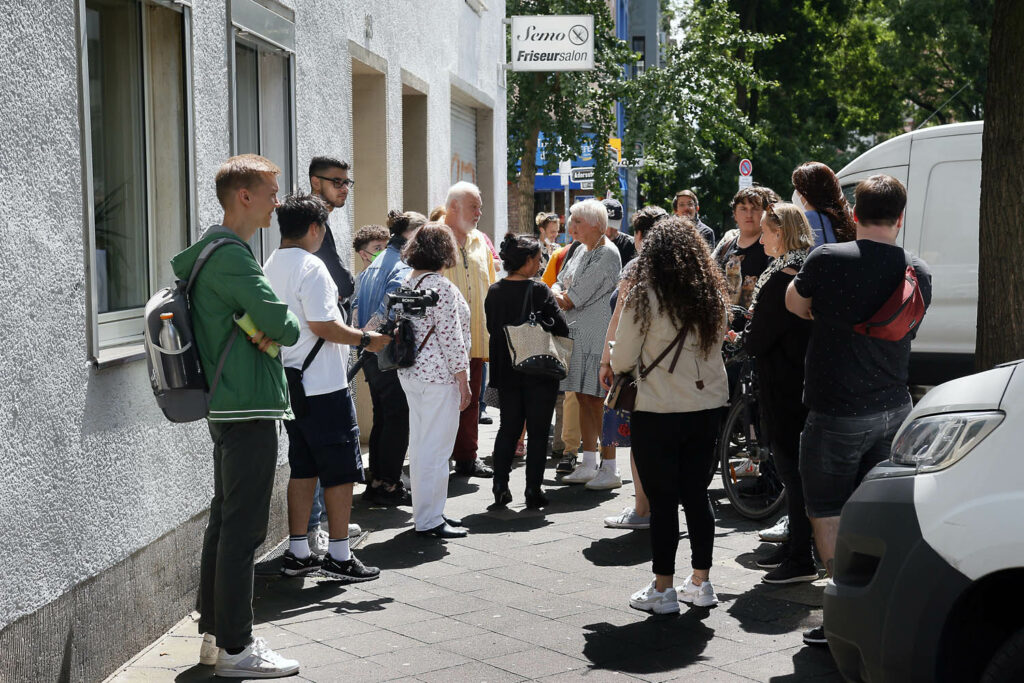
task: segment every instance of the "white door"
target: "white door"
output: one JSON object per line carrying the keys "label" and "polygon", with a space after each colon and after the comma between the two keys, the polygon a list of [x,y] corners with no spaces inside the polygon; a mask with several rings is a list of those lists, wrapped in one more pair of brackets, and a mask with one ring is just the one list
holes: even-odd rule
{"label": "white door", "polygon": [[477,135],[476,112],[475,108],[454,102],[451,103],[451,184],[466,180],[477,185]]}

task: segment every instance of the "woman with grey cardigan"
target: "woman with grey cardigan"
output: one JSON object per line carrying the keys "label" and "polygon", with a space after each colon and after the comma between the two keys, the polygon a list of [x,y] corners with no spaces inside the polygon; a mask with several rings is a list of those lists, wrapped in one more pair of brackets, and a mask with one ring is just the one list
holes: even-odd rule
{"label": "woman with grey cardigan", "polygon": [[587,200],[571,206],[570,219],[582,244],[562,270],[553,289],[557,303],[565,313],[573,341],[573,348],[568,375],[561,385],[561,390],[575,393],[578,400],[582,441],[583,461],[571,473],[564,476],[561,481],[572,484],[588,484],[588,488],[613,488],[621,486],[614,459],[603,462],[598,468],[597,445],[602,419],[602,405],[605,392],[599,380],[600,365],[606,332],[612,314],[607,301],[619,282],[621,259],[617,248],[605,235],[607,224],[607,211],[602,203],[596,200]]}

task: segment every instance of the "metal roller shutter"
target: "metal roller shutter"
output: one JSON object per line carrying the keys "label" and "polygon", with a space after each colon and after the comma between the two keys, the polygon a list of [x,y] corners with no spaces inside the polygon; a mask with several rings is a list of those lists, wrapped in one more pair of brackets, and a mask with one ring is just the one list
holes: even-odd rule
{"label": "metal roller shutter", "polygon": [[476,110],[472,107],[452,102],[451,107],[451,182],[468,181],[477,184],[477,160],[476,149],[477,143]]}

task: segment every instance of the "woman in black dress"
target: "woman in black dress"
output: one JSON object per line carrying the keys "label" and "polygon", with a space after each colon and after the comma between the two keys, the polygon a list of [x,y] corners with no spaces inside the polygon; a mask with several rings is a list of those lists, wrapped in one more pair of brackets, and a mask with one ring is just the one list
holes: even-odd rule
{"label": "woman in black dress", "polygon": [[768,583],[789,583],[815,580],[818,575],[812,556],[810,523],[806,515],[798,466],[800,436],[807,414],[802,399],[805,354],[810,332],[810,323],[789,312],[785,306],[785,291],[802,265],[814,243],[814,235],[803,211],[792,204],[778,203],[768,207],[763,216],[761,240],[765,253],[774,259],[756,282],[753,293],[751,318],[743,335],[744,347],[749,354],[755,356],[759,390],[759,402],[776,466],[787,492],[790,540],[769,556],[757,561],[760,567],[773,569],[761,579]]}
{"label": "woman in black dress", "polygon": [[[548,436],[559,386],[558,380],[525,374],[513,369],[504,329],[505,325],[518,325],[526,321],[532,311],[543,328],[559,336],[568,336],[568,325],[550,290],[545,284],[530,279],[536,274],[541,258],[541,245],[535,237],[510,234],[505,235],[500,247],[500,255],[509,276],[490,286],[485,302],[486,322],[490,336],[489,357],[490,368],[489,385],[499,391],[501,422],[496,439],[493,460],[494,471],[493,490],[497,507],[506,505],[513,500],[508,485],[514,452],[525,423],[528,436],[525,501],[528,508],[544,507],[548,501],[541,491]],[[524,301],[527,313],[524,319]]]}

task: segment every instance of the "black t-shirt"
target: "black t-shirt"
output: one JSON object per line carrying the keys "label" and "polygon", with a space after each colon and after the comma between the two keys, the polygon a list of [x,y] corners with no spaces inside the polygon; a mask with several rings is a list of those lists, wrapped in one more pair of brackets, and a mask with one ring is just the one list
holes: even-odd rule
{"label": "black t-shirt", "polygon": [[347,323],[351,318],[351,299],[355,289],[353,277],[341,260],[337,252],[334,238],[330,226],[327,224],[323,242],[321,248],[315,253],[326,265],[330,274],[338,289],[341,308]]}
{"label": "black t-shirt", "polygon": [[[524,374],[513,369],[504,328],[505,325],[517,325],[525,322],[522,315],[526,291],[531,281],[502,279],[490,286],[484,303],[486,318],[486,326],[490,336],[489,347],[489,365],[488,382],[490,386],[498,389],[540,385],[545,385],[553,391],[557,391],[558,380]],[[558,336],[568,336],[569,330],[564,315],[558,307],[551,290],[543,283],[533,281],[531,308],[537,314],[542,327]]]}
{"label": "black t-shirt", "polygon": [[[811,410],[837,416],[860,416],[891,410],[910,403],[907,381],[911,342],[916,330],[901,341],[886,341],[859,334],[831,319],[836,318],[850,325],[868,320],[880,309],[900,284],[906,268],[905,251],[900,247],[870,240],[858,240],[854,242],[825,244],[812,251],[793,282],[798,294],[813,299],[812,312],[815,317],[805,363],[804,403]],[[912,261],[926,306],[931,303],[931,271],[924,260],[914,257]]]}
{"label": "black t-shirt", "polygon": [[620,231],[612,241],[618,249],[623,267],[637,256],[634,242],[632,236]]}
{"label": "black t-shirt", "polygon": [[718,255],[718,261],[725,274],[730,297],[732,302],[745,308],[749,308],[753,294],[753,290],[757,280],[769,263],[769,257],[765,254],[763,246],[758,240],[746,247],[739,247],[739,235],[729,245],[724,247]]}

